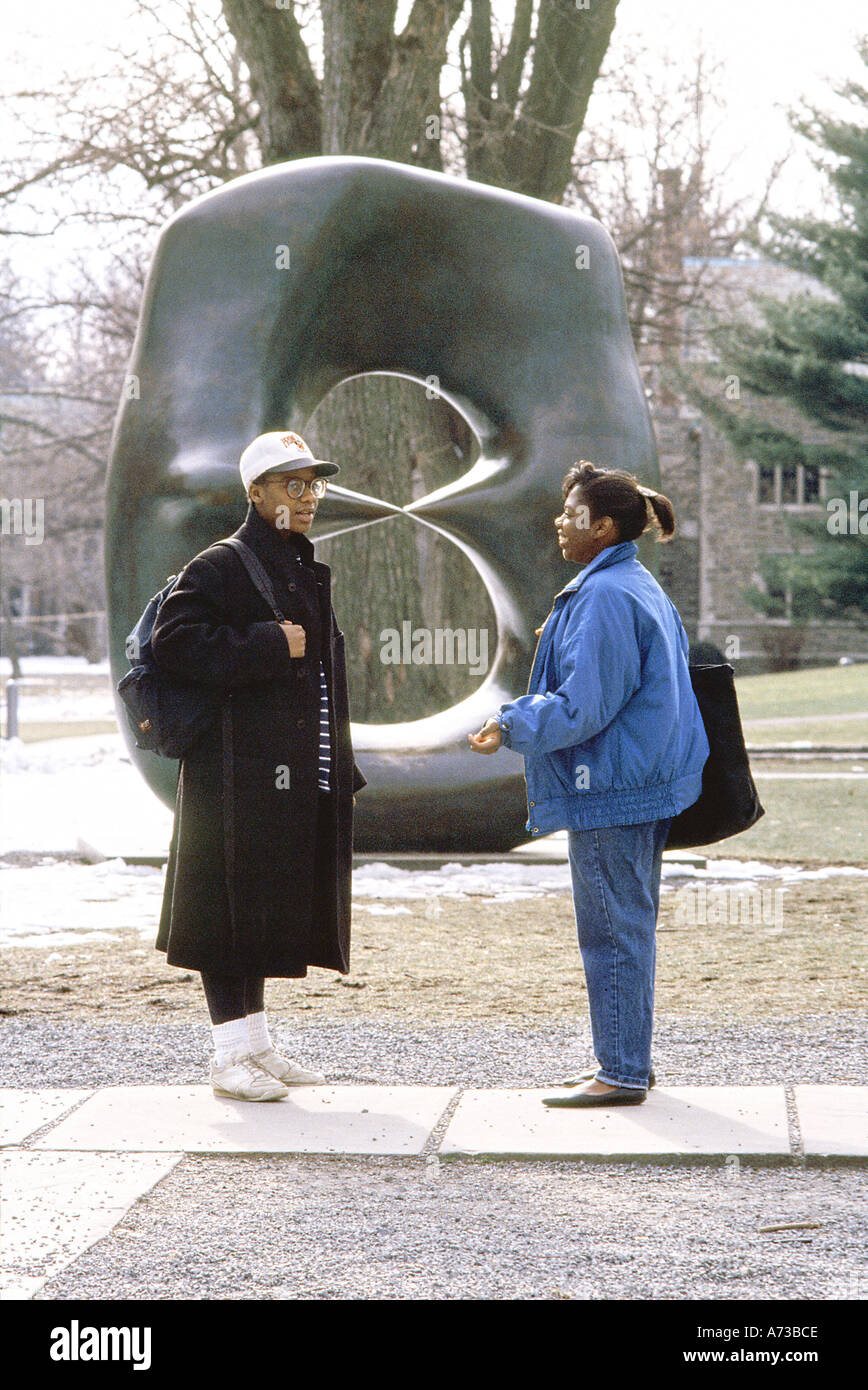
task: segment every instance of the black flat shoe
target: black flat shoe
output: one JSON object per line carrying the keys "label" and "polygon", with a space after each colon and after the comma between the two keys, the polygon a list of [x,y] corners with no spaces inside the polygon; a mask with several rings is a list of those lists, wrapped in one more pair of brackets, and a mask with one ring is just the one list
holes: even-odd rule
{"label": "black flat shoe", "polygon": [[592,1093],[580,1092],[564,1096],[544,1097],[542,1104],[552,1108],[587,1108],[608,1107],[640,1104],[646,1100],[647,1090],[621,1088],[607,1093]]}
{"label": "black flat shoe", "polygon": [[[576,1077],[559,1083],[566,1088],[575,1087],[595,1079],[598,1068],[594,1068],[587,1071]],[[648,1085],[649,1090],[655,1086],[656,1082],[656,1075],[653,1066],[650,1071]]]}

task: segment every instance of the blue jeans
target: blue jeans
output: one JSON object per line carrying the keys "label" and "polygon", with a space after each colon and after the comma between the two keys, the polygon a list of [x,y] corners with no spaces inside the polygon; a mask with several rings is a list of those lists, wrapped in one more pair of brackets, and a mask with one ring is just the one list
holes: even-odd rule
{"label": "blue jeans", "polygon": [[586,977],[593,1043],[599,1067],[595,1078],[610,1085],[646,1089],[651,1062],[657,918],[662,856],[672,818],[644,824],[567,832],[578,940]]}

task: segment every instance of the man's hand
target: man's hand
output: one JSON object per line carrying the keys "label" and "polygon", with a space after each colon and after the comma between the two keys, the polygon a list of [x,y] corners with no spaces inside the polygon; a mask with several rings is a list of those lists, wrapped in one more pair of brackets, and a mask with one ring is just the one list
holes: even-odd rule
{"label": "man's hand", "polygon": [[502,732],[496,719],[489,718],[477,735],[468,734],[468,740],[473,751],[484,754],[495,753],[502,745]]}
{"label": "man's hand", "polygon": [[305,653],[305,631],[301,626],[288,622],[283,622],[279,624],[288,642],[291,657],[302,657]]}

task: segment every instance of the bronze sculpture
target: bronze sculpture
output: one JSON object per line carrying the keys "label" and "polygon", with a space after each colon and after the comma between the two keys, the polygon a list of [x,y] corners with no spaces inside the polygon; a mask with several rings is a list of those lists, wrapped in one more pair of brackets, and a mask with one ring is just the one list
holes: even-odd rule
{"label": "bronze sculpture", "polygon": [[[485,680],[471,696],[441,713],[406,724],[354,725],[355,753],[369,783],[357,806],[357,850],[506,850],[528,838],[521,759],[475,759],[465,740],[502,703],[525,691],[539,623],[566,579],[552,527],[565,468],[581,457],[657,480],[653,433],[629,329],[617,252],[602,226],[561,207],[421,169],[366,158],[323,157],[272,166],[194,200],[166,225],[156,249],[115,431],[107,489],[106,560],[111,663],[115,681],[125,671],[124,641],[150,594],[197,551],[236,528],[244,512],[237,481],[238,455],[255,435],[274,428],[303,429],[320,400],[338,383],[356,375],[384,371],[431,383],[468,420],[480,443],[479,459],[464,477],[404,507],[403,514],[451,539],[472,560],[489,592],[498,622],[497,646]],[[403,510],[386,500],[332,485],[321,508],[314,541],[360,526],[381,525]],[[133,757],[154,792],[172,802],[176,765],[131,748]]]}

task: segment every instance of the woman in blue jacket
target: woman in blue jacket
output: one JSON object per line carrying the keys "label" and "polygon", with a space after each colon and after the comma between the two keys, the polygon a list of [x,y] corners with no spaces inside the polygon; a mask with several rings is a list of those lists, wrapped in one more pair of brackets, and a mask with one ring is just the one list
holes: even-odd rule
{"label": "woman in blue jacket", "polygon": [[699,799],[708,743],[688,673],[688,641],[676,608],[637,557],[636,539],[652,524],[663,542],[675,533],[672,503],[628,474],[582,462],[571,468],[563,481],[564,507],[555,523],[564,560],[585,567],[559,594],[541,632],[526,695],[504,705],[469,741],[475,752],[494,753],[503,745],[524,754],[531,836],[567,828],[578,940],[586,975],[594,1050],[599,1064],[561,1095],[544,1099],[547,1105],[579,1107],[641,1104],[654,1081],[651,1065],[657,915],[662,855],[672,818]]}

